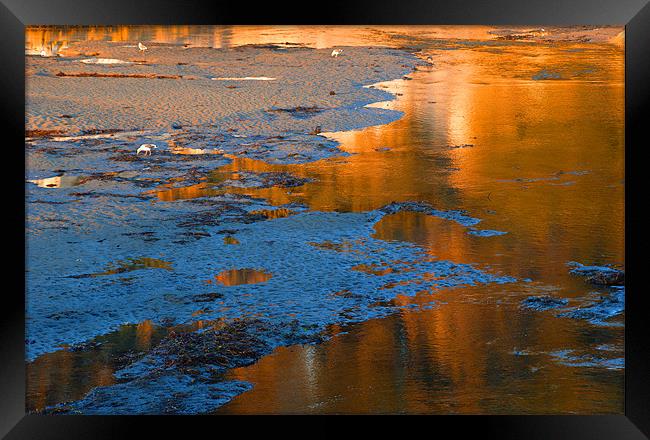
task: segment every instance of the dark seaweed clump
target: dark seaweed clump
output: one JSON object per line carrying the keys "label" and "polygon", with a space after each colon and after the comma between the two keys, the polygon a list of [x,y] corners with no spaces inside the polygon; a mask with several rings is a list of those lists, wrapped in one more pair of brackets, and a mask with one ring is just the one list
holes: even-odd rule
{"label": "dark seaweed clump", "polygon": [[323,112],[326,109],[315,106],[298,106],[294,108],[273,108],[266,111],[277,113],[286,113],[291,115],[296,118],[303,119],[308,118],[316,114]]}
{"label": "dark seaweed clump", "polygon": [[600,296],[598,301],[593,302],[585,307],[578,307],[556,315],[560,317],[585,320],[596,325],[612,325],[611,319],[625,312],[625,293],[623,288],[613,288],[609,295],[605,296]]}
{"label": "dark seaweed clump", "polygon": [[586,278],[586,281],[592,284],[608,286],[621,286],[625,284],[625,276],[623,271],[617,271],[613,272],[600,272]]}
{"label": "dark seaweed clump", "polygon": [[618,269],[608,266],[588,266],[575,262],[569,262],[568,266],[572,267],[569,273],[576,275],[585,277],[585,281],[586,281],[592,284],[604,286],[623,286],[625,283],[625,274],[623,270]]}
{"label": "dark seaweed clump", "polygon": [[50,414],[106,414],[109,410],[117,414],[189,414],[204,413],[224,404],[234,396],[250,388],[249,384],[237,381],[224,381],[223,374],[226,370],[249,365],[273,350],[279,340],[286,345],[322,342],[323,338],[320,334],[313,334],[313,329],[303,326],[296,320],[284,323],[275,324],[258,319],[240,319],[221,326],[215,325],[204,330],[189,332],[171,330],[149,354],[119,372],[117,385],[96,388],[81,400],[47,408],[41,413]]}
{"label": "dark seaweed clump", "polygon": [[532,296],[525,299],[521,303],[521,307],[541,311],[562,307],[568,305],[568,300],[564,298],[555,298],[548,296]]}
{"label": "dark seaweed clump", "polygon": [[267,351],[267,343],[256,334],[264,332],[264,324],[260,321],[255,320],[249,321],[242,320],[235,322],[220,330],[215,330],[200,332],[171,332],[168,337],[162,340],[158,347],[154,350],[154,354],[164,357],[164,368],[176,367],[181,370],[208,365],[219,368],[227,369],[252,363]]}

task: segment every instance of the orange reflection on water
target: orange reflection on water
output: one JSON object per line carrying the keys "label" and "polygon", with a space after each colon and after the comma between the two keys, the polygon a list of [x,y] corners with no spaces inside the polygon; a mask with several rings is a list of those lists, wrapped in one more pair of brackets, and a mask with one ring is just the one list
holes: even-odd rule
{"label": "orange reflection on water", "polygon": [[218,320],[199,320],[186,324],[162,327],[148,320],[135,324],[124,324],[116,331],[95,338],[88,344],[77,348],[64,347],[60,350],[42,355],[26,365],[27,382],[26,407],[29,412],[42,410],[46,407],[83,398],[92,388],[116,384],[114,372],[147,353],[159,344],[163,338],[172,333],[192,332],[208,328],[219,329],[225,325],[224,321]]}
{"label": "orange reflection on water", "polygon": [[[492,304],[463,304],[450,302],[430,311],[404,313],[382,320],[375,320],[354,326],[348,334],[339,336],[320,346],[297,346],[279,349],[253,366],[233,370],[227,378],[253,382],[256,387],[218,410],[217,414],[268,413],[412,413],[511,414],[586,413],[618,413],[622,412],[623,378],[620,372],[569,367],[549,362],[547,352],[566,342],[566,335],[575,332],[570,322],[537,320],[532,314],[522,314],[512,307],[496,307]],[[511,353],[523,343],[539,354],[518,357]],[[436,299],[449,300],[449,295]],[[582,330],[589,335],[586,325]]]}
{"label": "orange reflection on water", "polygon": [[158,342],[167,331],[153,325],[152,321],[145,321],[136,325],[124,325],[117,331],[97,338],[85,349],[74,350],[64,349],[43,355],[26,365],[27,384],[26,403],[28,411],[40,410],[48,406],[81,398],[94,387],[105,386],[115,383],[113,374],[125,357],[134,351],[145,352]]}
{"label": "orange reflection on water", "polygon": [[[237,158],[207,177],[215,181],[241,171],[284,171],[314,181],[297,188],[230,188],[226,191],[266,198],[273,206],[299,201],[318,211],[369,211],[394,201],[423,200],[440,209],[465,209],[483,221],[476,227],[508,232],[500,237],[475,237],[459,224],[420,214],[403,213],[387,216],[375,226],[375,239],[415,242],[439,258],[476,265],[519,278],[530,278],[565,297],[586,295],[592,287],[568,274],[567,261],[624,264],[624,57],[621,33],[612,44],[575,42],[474,44],[494,40],[484,28],[464,29],[475,42],[450,49],[425,40],[433,35],[446,39],[452,30],[433,28],[408,31],[421,36],[425,55],[434,62],[403,79],[374,86],[396,93],[396,100],[372,105],[403,112],[402,118],[390,124],[342,133],[326,133],[352,156],[300,165],[269,165],[259,161]],[[583,322],[557,318],[551,313],[521,312],[518,301],[530,293],[520,285],[480,287],[421,294],[415,298],[398,297],[397,304],[439,302],[431,311],[406,311],[386,319],[366,322],[322,345],[279,349],[253,366],[232,371],[232,378],[254,382],[256,387],[222,408],[221,412],[319,412],[622,413],[623,371],[569,367],[550,361],[548,353],[559,349],[592,350],[596,342],[622,343],[621,328],[595,328]],[[316,46],[381,43],[396,46],[395,29],[335,28],[330,32],[292,27],[261,34],[259,28],[215,28],[199,37],[215,47],[237,44],[294,41]],[[226,286],[265,282],[272,274],[252,269],[234,269],[218,274],[215,280]],[[155,191],[161,202],[200,197],[216,190],[207,183]],[[146,30],[155,41],[173,41],[190,31],[180,28]],[[69,356],[57,353],[57,367],[40,375],[69,373]],[[111,31],[119,41],[144,37],[131,28]],[[511,352],[524,348],[538,354],[517,357]],[[384,268],[356,267],[381,277]],[[59,376],[30,381],[35,385],[60,380]],[[28,41],[39,41],[43,35],[28,30]],[[98,367],[96,383],[103,380]]]}
{"label": "orange reflection on water", "polygon": [[35,184],[40,187],[45,188],[68,188],[79,185],[83,182],[83,177],[79,176],[55,176],[49,178],[30,180],[28,182]]}
{"label": "orange reflection on water", "polygon": [[224,271],[215,276],[216,281],[226,286],[232,286],[246,284],[252,284],[265,282],[272,278],[272,274],[266,272],[261,270],[245,268],[240,269],[233,269]]}
{"label": "orange reflection on water", "polygon": [[149,193],[155,194],[158,200],[167,202],[186,199],[200,198],[205,196],[207,187],[206,183],[201,183],[190,186],[151,190]]}
{"label": "orange reflection on water", "polygon": [[[395,101],[372,106],[403,111],[405,116],[394,123],[350,132],[327,134],[340,142],[343,149],[355,153],[342,163],[327,161],[282,169],[290,173],[298,169],[317,182],[301,187],[303,202],[315,210],[371,210],[393,201],[424,200],[441,209],[465,209],[483,221],[476,228],[509,232],[500,237],[475,237],[459,224],[416,213],[400,213],[387,216],[374,227],[376,239],[417,242],[438,258],[477,264],[490,270],[522,278],[530,278],[565,297],[586,296],[592,287],[567,273],[566,262],[624,263],[624,54],[620,44],[511,45],[447,51],[429,50],[436,67],[420,69],[405,80],[376,85],[398,94]],[[230,377],[255,383],[255,388],[222,408],[219,413],[272,412],[576,413],[622,413],[623,377],[622,371],[569,367],[552,361],[549,353],[559,349],[593,352],[598,341],[611,341],[621,346],[622,328],[595,328],[583,322],[558,319],[551,313],[525,313],[519,307],[519,301],[531,293],[519,285],[477,287],[396,299],[396,303],[441,301],[433,310],[404,312],[392,318],[355,325],[348,335],[338,336],[320,347],[280,349],[254,366],[235,370]],[[559,79],[533,79],[542,71],[558,75]],[[516,356],[511,353],[523,347],[534,355]]]}
{"label": "orange reflection on water", "polygon": [[138,270],[147,269],[159,269],[172,270],[172,264],[166,261],[154,258],[146,257],[142,257],[138,258],[129,258],[126,260],[120,260],[113,264],[109,264],[105,271],[85,275],[81,275],[78,277],[94,277],[112,275]]}
{"label": "orange reflection on water", "polygon": [[336,46],[381,45],[399,47],[405,43],[399,38],[393,38],[403,32],[416,30],[423,37],[429,37],[461,39],[472,38],[487,40],[495,37],[487,32],[494,27],[482,26],[423,26],[417,27],[389,26],[207,26],[168,25],[118,25],[114,26],[28,26],[25,31],[26,49],[37,53],[51,42],[64,42],[66,46],[71,42],[80,41],[95,41],[128,42],[140,41],[167,44],[184,44],[201,47],[224,48],[252,44],[278,44],[290,47],[292,42],[316,48],[326,48]]}

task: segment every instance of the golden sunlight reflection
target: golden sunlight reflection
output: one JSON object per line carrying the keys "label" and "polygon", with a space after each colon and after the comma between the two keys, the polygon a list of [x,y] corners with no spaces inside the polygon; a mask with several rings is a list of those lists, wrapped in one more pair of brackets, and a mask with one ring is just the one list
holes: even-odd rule
{"label": "golden sunlight reflection", "polygon": [[83,182],[83,177],[79,176],[56,176],[42,179],[28,180],[28,182],[35,184],[40,187],[45,188],[68,188],[76,186]]}
{"label": "golden sunlight reflection", "polygon": [[[601,414],[622,412],[623,376],[613,371],[585,371],[548,362],[548,352],[559,344],[566,344],[566,335],[574,331],[567,323],[535,318],[529,314],[512,313],[512,308],[495,307],[491,304],[467,304],[451,302],[425,312],[403,313],[384,320],[374,320],[355,326],[349,333],[337,337],[315,349],[309,346],[297,346],[279,349],[253,366],[235,369],[226,376],[230,379],[250,381],[256,385],[252,392],[241,395],[219,410],[217,414],[254,413],[394,413],[488,414],[593,413],[592,400],[598,400],[601,393],[606,393],[612,398],[600,403],[597,412]],[[516,356],[512,353],[525,339],[536,355]],[[393,357],[395,352],[408,353],[403,361]],[[525,336],[517,330],[527,328],[533,334]],[[499,345],[511,348],[503,351],[495,350]],[[589,330],[585,327],[581,330],[588,334]]]}
{"label": "golden sunlight reflection", "polygon": [[[316,210],[367,211],[394,201],[424,200],[441,209],[463,208],[483,221],[476,227],[508,232],[500,237],[475,237],[460,225],[423,214],[404,212],[384,217],[375,227],[374,238],[412,242],[424,246],[431,255],[542,283],[570,298],[588,294],[590,287],[567,272],[567,261],[624,263],[624,69],[622,45],[614,44],[510,45],[452,50],[426,50],[436,67],[423,67],[405,79],[375,85],[396,94],[396,100],[371,105],[404,112],[404,117],[390,124],[354,131],[325,134],[339,141],[342,149],[354,154],[341,163],[325,160],[312,164],[272,168],[312,179],[296,197],[248,190],[277,204],[299,201]],[[428,311],[404,312],[390,319],[365,323],[321,346],[308,362],[303,347],[282,348],[253,366],[235,370],[230,377],[255,383],[255,388],[222,408],[219,413],[274,412],[340,412],[539,413],[594,412],[592,402],[610,396],[597,413],[621,413],[623,377],[618,370],[582,370],[549,361],[551,352],[559,347],[581,350],[586,339],[618,341],[620,329],[594,330],[587,324],[555,319],[550,315],[522,314],[517,305],[526,288],[478,287],[396,299],[396,303],[441,302]],[[386,269],[364,266],[356,268],[381,277]],[[519,346],[535,351],[535,356],[514,356]],[[395,352],[410,353],[405,364],[394,356]],[[254,165],[249,162],[236,162],[235,168],[245,170]]]}
{"label": "golden sunlight reflection", "polygon": [[[394,304],[422,306],[344,328],[333,326],[328,330],[337,335],[323,344],[281,348],[253,365],[228,371],[226,378],[253,382],[254,388],[220,409],[219,413],[365,412],[452,413],[623,413],[623,370],[572,367],[551,360],[556,349],[595,350],[595,345],[621,342],[624,333],[621,327],[595,327],[583,321],[557,318],[554,313],[521,311],[520,300],[544,289],[572,300],[589,294],[593,287],[568,273],[567,262],[576,261],[592,264],[625,264],[624,241],[624,31],[604,26],[588,42],[580,40],[581,29],[467,26],[375,27],[114,26],[106,27],[26,28],[26,49],[36,54],[53,42],[63,42],[85,40],[120,42],[138,41],[224,48],[247,44],[303,44],[317,48],[352,45],[377,45],[398,48],[412,43],[421,58],[431,60],[406,78],[367,86],[391,92],[396,99],[372,104],[368,107],[400,111],[403,116],[391,123],[351,131],[322,133],[350,155],[303,164],[274,165],[258,160],[229,156],[233,161],[212,171],[198,184],[169,183],[148,192],[164,203],[230,193],[262,198],[276,208],[251,212],[272,220],[296,214],[282,204],[301,203],[313,211],[366,212],[400,201],[424,201],[441,210],[461,209],[481,221],[474,227],[506,233],[495,237],[475,237],[466,226],[421,213],[403,212],[384,216],[372,229],[372,239],[417,244],[428,255],[528,281],[504,285],[473,286],[397,297]],[[28,400],[33,408],[80,397],[92,387],[112,383],[115,365],[64,350],[42,356],[28,366]],[[160,337],[159,330],[148,321],[119,329],[119,337],[92,350],[117,359],[130,346],[146,352]],[[222,185],[242,172],[285,172],[311,181],[297,187],[248,188]],[[203,283],[230,286],[268,282],[274,275],[260,268],[237,268],[206,275]],[[92,277],[145,268],[172,269],[168,262],[152,259],[136,259],[117,263]],[[31,182],[43,187],[62,188],[75,185],[78,178],[60,176]],[[390,267],[360,263],[351,269],[378,278],[393,273]],[[351,250],[352,243],[309,243],[323,252]],[[178,149],[177,154],[222,153],[217,150]],[[236,236],[225,235],[224,244],[239,245]]]}
{"label": "golden sunlight reflection", "polygon": [[224,271],[215,276],[215,280],[219,283],[225,286],[233,286],[245,284],[252,284],[265,282],[272,278],[272,274],[266,272],[261,270],[246,268],[239,269],[233,269]]}

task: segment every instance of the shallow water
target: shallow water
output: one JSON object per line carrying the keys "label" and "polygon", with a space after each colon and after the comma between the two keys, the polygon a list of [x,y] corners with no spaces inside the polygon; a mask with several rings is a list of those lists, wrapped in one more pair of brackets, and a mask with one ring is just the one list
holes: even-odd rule
{"label": "shallow water", "polygon": [[[595,46],[503,47],[496,53],[478,45],[473,49],[446,51],[429,50],[436,67],[384,85],[399,95],[396,101],[380,105],[405,112],[403,118],[393,123],[354,132],[333,134],[346,152],[357,153],[341,163],[306,164],[302,175],[315,179],[292,198],[276,192],[276,203],[298,200],[320,210],[369,210],[395,200],[425,200],[445,208],[461,207],[484,219],[479,227],[508,232],[500,237],[474,237],[458,224],[417,213],[403,212],[387,216],[375,226],[377,239],[411,241],[425,246],[434,256],[459,262],[472,262],[545,285],[558,297],[580,297],[595,289],[567,273],[567,261],[588,261],[601,264],[624,264],[623,51],[609,45]],[[556,347],[594,352],[597,341],[617,341],[619,360],[622,355],[623,329],[595,329],[586,323],[558,319],[551,313],[530,313],[520,309],[516,299],[530,287],[517,286],[506,289],[490,286],[467,293],[459,289],[435,296],[437,300],[447,302],[429,311],[403,311],[392,317],[353,326],[349,333],[319,346],[292,347],[280,350],[253,366],[234,371],[231,377],[252,382],[255,387],[220,409],[219,413],[260,412],[303,412],[620,413],[623,407],[623,370],[559,365],[546,355],[514,356],[513,350],[551,351]],[[532,78],[544,68],[563,73],[567,79],[540,81]],[[261,164],[235,163],[244,169],[259,168]],[[254,193],[273,197],[273,189]],[[447,148],[472,143],[472,148]]]}
{"label": "shallow water", "polygon": [[245,269],[233,269],[222,272],[215,276],[216,281],[226,286],[234,286],[244,284],[262,283],[272,278],[273,275],[260,270],[244,268]]}
{"label": "shallow water", "polygon": [[[395,305],[418,304],[379,319],[329,329],[337,336],[321,344],[283,347],[253,365],[228,371],[226,378],[251,382],[255,386],[219,409],[217,413],[356,412],[475,413],[621,413],[623,409],[623,326],[598,326],[583,320],[557,317],[555,310],[537,311],[520,307],[521,300],[533,295],[546,294],[579,302],[593,291],[606,292],[569,273],[568,262],[624,265],[624,108],[623,49],[617,42],[529,42],[496,40],[487,27],[416,28],[415,35],[405,35],[404,29],[335,28],[330,32],[297,28],[195,28],[117,27],[111,30],[80,29],[53,39],[80,38],[114,41],[141,40],[218,47],[289,42],[316,47],[367,45],[416,48],[432,62],[403,78],[371,86],[393,93],[397,99],[370,105],[403,112],[403,117],[391,123],[353,131],[321,134],[338,142],[347,155],[302,164],[274,165],[241,156],[209,173],[205,182],[186,186],[150,190],[160,204],[230,192],[259,197],[278,207],[290,203],[303,204],[311,211],[368,212],[397,201],[424,201],[441,210],[462,209],[482,221],[471,228],[420,212],[402,212],[386,215],[374,225],[373,237],[381,241],[415,243],[439,259],[472,264],[486,271],[516,277],[521,282],[421,292],[413,297],[398,294]],[[36,408],[66,400],[51,397],[55,375],[65,371],[70,362],[64,351],[45,355],[31,365],[30,381]],[[285,172],[310,181],[295,187],[218,186],[247,172]],[[244,268],[225,271],[212,278],[223,285],[263,284],[273,276],[265,271]],[[84,372],[93,386],[113,384],[111,355]],[[363,263],[351,269],[378,277],[389,275],[393,269]],[[281,208],[252,211],[275,222],[292,215],[292,210]],[[35,47],[44,34],[27,30],[28,44]],[[76,400],[92,387],[83,386],[75,393],[62,395]],[[239,243],[236,235],[223,237],[224,243]],[[134,345],[132,333],[124,334],[125,345]],[[506,233],[480,237],[483,230]],[[612,322],[622,324],[625,315],[618,315]]]}

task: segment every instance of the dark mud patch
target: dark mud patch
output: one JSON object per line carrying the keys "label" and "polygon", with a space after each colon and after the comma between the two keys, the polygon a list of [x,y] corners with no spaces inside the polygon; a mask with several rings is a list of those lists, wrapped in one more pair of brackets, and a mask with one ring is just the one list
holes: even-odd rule
{"label": "dark mud patch", "polygon": [[68,73],[60,71],[55,75],[58,77],[88,77],[111,78],[134,78],[157,79],[181,79],[184,77],[181,75],[176,75],[154,74],[153,73],[147,74],[139,74],[131,73],[133,74],[111,73],[87,72],[80,72]]}
{"label": "dark mud patch", "polygon": [[61,130],[55,130],[37,129],[25,130],[25,138],[49,138],[57,136],[61,136],[65,134],[65,132]]}
{"label": "dark mud patch", "polygon": [[228,187],[257,188],[282,187],[289,188],[298,187],[314,180],[307,178],[302,178],[283,172],[265,172],[259,173],[242,171],[235,174],[232,179],[223,182],[222,186]]}
{"label": "dark mud patch", "polygon": [[210,293],[198,294],[193,296],[192,299],[193,302],[210,302],[223,298],[224,295],[220,293],[214,292],[208,292]]}
{"label": "dark mud patch", "polygon": [[118,198],[131,199],[146,200],[150,200],[153,198],[147,195],[131,194],[123,194],[103,192],[73,192],[68,194],[73,197],[85,197],[92,198],[107,197]]}
{"label": "dark mud patch", "polygon": [[184,127],[184,131],[172,133],[172,144],[176,148],[189,148],[199,150],[212,150],[217,149],[225,155],[261,160],[268,163],[290,164],[310,162],[334,156],[344,156],[349,155],[338,148],[339,143],[315,134],[307,134],[300,132],[284,132],[278,135],[239,134],[233,130],[222,131],[215,127],[203,127]]}
{"label": "dark mud patch", "polygon": [[211,237],[211,235],[209,232],[201,231],[187,231],[189,232],[182,233],[181,236],[193,238],[198,240],[204,238]]}
{"label": "dark mud patch", "polygon": [[463,226],[473,226],[480,222],[480,219],[468,216],[465,211],[457,210],[453,210],[445,211],[436,209],[428,203],[420,201],[421,202],[406,201],[408,202],[393,202],[379,209],[380,212],[384,214],[393,214],[404,211],[414,212],[418,212],[434,216],[453,221],[462,225]]}
{"label": "dark mud patch", "polygon": [[327,110],[327,109],[315,106],[298,106],[293,108],[273,108],[266,111],[269,113],[283,113],[288,114],[296,118],[301,119],[305,119],[322,112]]}
{"label": "dark mud patch", "polygon": [[115,155],[110,158],[110,160],[114,161],[129,162],[134,162],[142,160],[146,156],[141,156],[137,155],[134,153],[124,153],[116,155]]}
{"label": "dark mud patch", "polygon": [[177,226],[185,228],[196,228],[206,226],[219,226],[226,223],[230,223],[234,222],[244,224],[248,224],[269,219],[264,214],[254,214],[245,207],[254,199],[242,197],[237,199],[220,200],[208,199],[191,199],[186,202],[190,203],[201,206],[201,205],[210,207],[210,209],[198,211],[184,216]]}
{"label": "dark mud patch", "polygon": [[[265,203],[264,199],[243,195],[226,193],[219,196],[190,199],[185,200],[184,203],[197,206],[204,206],[208,209],[197,210],[181,216],[177,226],[185,228],[198,228],[212,226],[217,226],[234,223],[247,224],[292,216],[305,210],[304,206],[297,204],[289,204],[273,207]],[[237,231],[224,230],[222,233],[231,235]]]}
{"label": "dark mud patch", "polygon": [[122,129],[113,128],[101,129],[94,128],[92,129],[81,130],[81,135],[83,136],[106,135],[112,135],[125,131]]}

